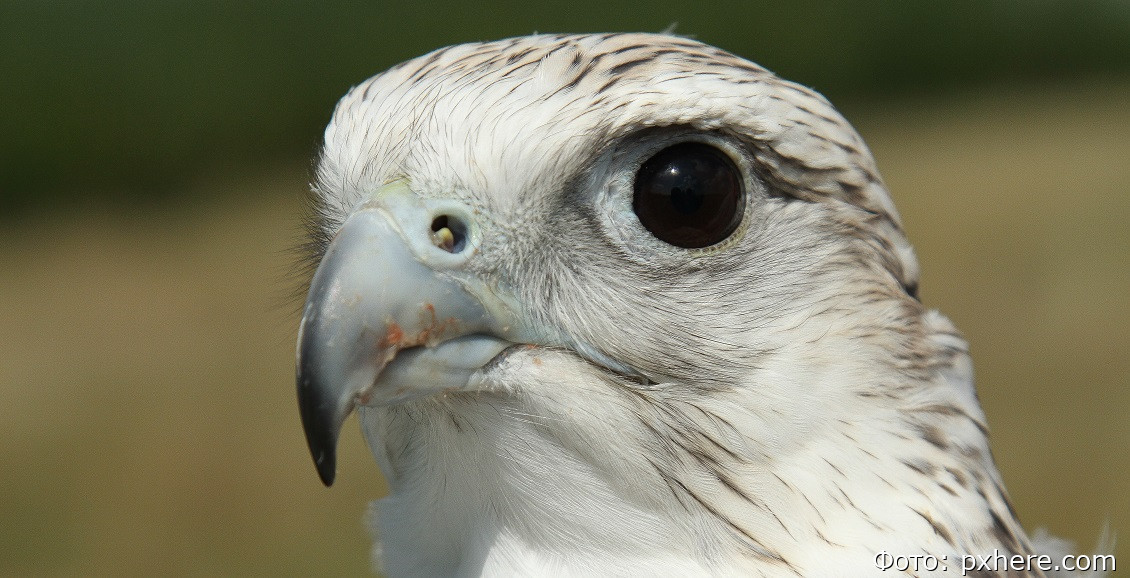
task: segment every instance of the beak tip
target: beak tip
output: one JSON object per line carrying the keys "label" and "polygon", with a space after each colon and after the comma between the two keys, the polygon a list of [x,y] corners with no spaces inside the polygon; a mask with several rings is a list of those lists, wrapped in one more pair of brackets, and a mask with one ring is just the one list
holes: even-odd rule
{"label": "beak tip", "polygon": [[327,488],[333,485],[336,473],[336,436],[333,432],[325,430],[318,431],[314,428],[306,427],[306,434],[309,450],[320,479]]}
{"label": "beak tip", "polygon": [[332,486],[336,472],[336,448],[340,424],[335,411],[326,407],[325,401],[316,388],[302,387],[303,383],[300,379],[298,391],[300,411],[304,432],[310,452],[321,481],[328,487]]}
{"label": "beak tip", "polygon": [[315,465],[322,483],[327,487],[331,487],[334,483],[336,472],[336,457],[333,451],[315,457]]}

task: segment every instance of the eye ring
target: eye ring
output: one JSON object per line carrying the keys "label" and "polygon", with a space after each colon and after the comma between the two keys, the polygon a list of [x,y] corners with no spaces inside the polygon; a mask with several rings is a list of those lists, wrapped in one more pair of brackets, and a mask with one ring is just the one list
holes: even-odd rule
{"label": "eye ring", "polygon": [[642,225],[658,239],[675,246],[691,249],[702,248],[717,244],[729,238],[740,225],[744,211],[746,195],[741,172],[729,156],[714,146],[699,142],[689,141],[672,145],[657,152],[640,165],[633,182],[633,210]]}

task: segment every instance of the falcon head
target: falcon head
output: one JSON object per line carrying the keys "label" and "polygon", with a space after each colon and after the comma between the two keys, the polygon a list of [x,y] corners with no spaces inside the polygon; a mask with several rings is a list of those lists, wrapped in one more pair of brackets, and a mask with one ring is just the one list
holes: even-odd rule
{"label": "falcon head", "polygon": [[339,103],[327,130],[314,188],[318,204],[312,232],[316,267],[299,332],[297,378],[302,421],[320,477],[329,486],[335,477],[335,446],[343,421],[354,409],[391,490],[373,514],[381,563],[390,575],[581,573],[807,575],[876,572],[875,554],[1027,553],[1031,547],[1011,511],[989,451],[965,343],[949,321],[917,300],[918,264],[873,160],[861,138],[822,96],[730,53],[668,34],[537,35],[449,47],[396,66],[353,88]]}

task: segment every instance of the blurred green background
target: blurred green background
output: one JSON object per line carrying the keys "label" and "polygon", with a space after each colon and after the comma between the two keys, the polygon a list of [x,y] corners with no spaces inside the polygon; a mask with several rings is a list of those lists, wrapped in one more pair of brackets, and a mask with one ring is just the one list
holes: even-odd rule
{"label": "blurred green background", "polygon": [[291,276],[311,159],[335,101],[352,85],[397,62],[446,44],[539,32],[633,30],[656,31],[670,27],[749,58],[829,95],[869,141],[923,261],[923,300],[951,316],[972,342],[979,390],[992,427],[994,451],[1025,527],[1043,526],[1090,549],[1106,521],[1116,530],[1130,531],[1130,419],[1130,1],[1004,0],[970,2],[608,3],[585,0],[499,3],[128,1],[0,1],[0,420],[0,575],[174,574],[363,574],[369,566],[362,512],[384,487],[353,423],[346,425],[337,485],[322,489],[307,454],[292,393],[299,282]]}

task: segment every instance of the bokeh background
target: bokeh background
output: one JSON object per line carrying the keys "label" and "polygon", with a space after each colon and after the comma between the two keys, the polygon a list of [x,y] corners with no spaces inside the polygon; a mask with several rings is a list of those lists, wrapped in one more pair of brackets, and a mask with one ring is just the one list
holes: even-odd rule
{"label": "bokeh background", "polygon": [[[923,262],[923,300],[951,316],[972,342],[980,393],[993,430],[992,446],[1022,520],[1092,548],[1104,525],[1130,533],[1130,419],[1130,1],[1000,0],[957,2],[734,2],[709,5],[670,1],[610,4],[597,0],[512,1],[492,3],[229,1],[0,1],[0,575],[339,575],[370,571],[362,512],[385,489],[353,423],[346,424],[337,485],[323,489],[308,458],[293,397],[293,348],[302,288],[292,272],[312,157],[335,102],[350,86],[397,62],[446,44],[539,32],[674,29],[737,53],[823,92],[851,118],[872,147]],[[1125,539],[1116,551],[1125,565],[1130,554]]]}

